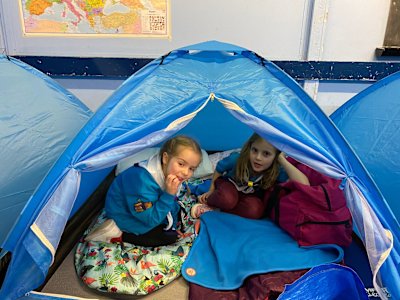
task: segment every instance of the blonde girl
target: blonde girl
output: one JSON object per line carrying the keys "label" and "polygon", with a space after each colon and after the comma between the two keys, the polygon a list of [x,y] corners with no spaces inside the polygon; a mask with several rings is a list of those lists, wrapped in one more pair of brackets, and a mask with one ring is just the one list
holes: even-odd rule
{"label": "blonde girl", "polygon": [[191,210],[191,214],[193,218],[197,218],[205,212],[217,209],[221,211],[235,214],[247,218],[258,219],[262,217],[265,209],[264,196],[265,192],[278,182],[284,181],[283,177],[309,185],[308,178],[285,158],[284,154],[256,133],[254,133],[243,146],[240,153],[235,152],[218,162],[211,184],[209,191],[199,196],[199,203],[194,205]]}

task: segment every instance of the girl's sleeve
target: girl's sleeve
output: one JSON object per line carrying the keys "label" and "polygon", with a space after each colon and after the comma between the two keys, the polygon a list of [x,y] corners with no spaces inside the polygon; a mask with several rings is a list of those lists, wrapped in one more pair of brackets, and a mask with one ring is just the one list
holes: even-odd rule
{"label": "girl's sleeve", "polygon": [[277,180],[278,183],[282,183],[288,181],[289,178],[287,173],[283,167],[280,167],[279,170],[279,174]]}
{"label": "girl's sleeve", "polygon": [[[143,168],[137,167],[130,178],[126,178],[123,184],[126,195],[126,204],[132,216],[142,223],[150,227],[154,227],[164,222],[168,212],[173,211],[178,204],[175,200],[175,196],[164,192],[154,180],[152,176]],[[152,206],[141,212],[137,212],[134,205],[140,202],[151,202]]]}
{"label": "girl's sleeve", "polygon": [[240,154],[239,152],[232,152],[230,155],[224,158],[217,163],[216,167],[216,171],[221,174],[228,172],[233,169],[234,169],[235,166]]}

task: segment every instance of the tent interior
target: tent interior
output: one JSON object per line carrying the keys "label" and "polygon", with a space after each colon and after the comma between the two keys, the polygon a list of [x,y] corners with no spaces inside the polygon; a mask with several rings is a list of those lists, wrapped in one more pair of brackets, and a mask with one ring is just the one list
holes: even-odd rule
{"label": "tent interior", "polygon": [[[104,206],[104,199],[118,162],[149,147],[156,147],[169,137],[178,134],[187,134],[197,139],[202,147],[210,153],[240,148],[254,130],[288,155],[324,174],[342,180],[349,207],[355,219],[354,243],[345,252],[345,263],[350,266],[352,262],[367,287],[378,288],[381,297],[385,298],[381,289],[390,286],[393,296],[397,296],[399,272],[396,266],[398,251],[398,224],[385,203],[381,204],[382,196],[363,166],[346,141],[330,120],[303,90],[300,86],[275,66],[252,52],[236,46],[213,42],[186,47],[154,61],[131,77],[114,93],[81,130],[50,171],[28,204],[30,208],[25,210],[6,245],[10,252],[2,262],[2,287],[0,295],[9,296],[14,281],[22,284],[18,292],[20,297],[31,290],[41,290],[51,278]],[[45,235],[56,252],[49,251],[49,245],[44,245],[31,230],[32,226],[40,227],[42,232],[51,225],[53,230]],[[42,225],[43,220],[49,221],[48,215],[41,213],[49,204],[57,206],[50,212],[58,211],[57,220]],[[380,251],[377,258],[365,251],[373,244],[381,251],[388,254],[382,262]],[[32,272],[38,269],[41,274],[32,279]],[[25,273],[22,261],[29,271]]]}
{"label": "tent interior", "polygon": [[[84,233],[102,211],[104,204],[107,191],[113,179],[115,178],[116,168],[112,168],[111,171],[89,198],[68,222],[55,257],[55,262],[50,268],[45,281],[38,290],[39,291],[65,294],[82,297],[103,297],[108,300],[111,296],[109,293],[101,293],[88,287],[74,281],[68,283],[68,285],[58,283],[51,280],[54,275],[58,278],[64,276],[63,272],[70,275],[73,261],[69,256],[75,255],[76,245]],[[216,154],[231,150],[240,148],[247,139],[253,133],[252,129],[237,120],[217,101],[213,101],[208,103],[187,126],[178,131],[175,135],[184,134],[195,138],[209,154]],[[155,297],[161,293],[160,297],[164,297],[168,300],[168,296],[175,297],[181,296],[187,298],[188,290],[187,282],[181,277],[175,282],[173,282],[148,297]],[[129,295],[119,295],[114,297],[123,299]],[[66,259],[70,265],[66,267],[62,264]],[[209,124],[206,131],[203,124]],[[152,145],[158,148],[161,144]],[[218,116],[218,118],[210,117],[211,116]],[[210,180],[210,175],[206,177]],[[60,266],[64,268],[59,270]]]}

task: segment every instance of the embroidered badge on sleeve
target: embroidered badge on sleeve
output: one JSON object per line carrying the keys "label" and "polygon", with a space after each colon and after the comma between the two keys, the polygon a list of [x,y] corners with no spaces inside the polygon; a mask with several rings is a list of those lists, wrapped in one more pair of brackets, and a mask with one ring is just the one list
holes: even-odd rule
{"label": "embroidered badge on sleeve", "polygon": [[144,202],[140,199],[138,199],[138,202],[134,204],[134,208],[136,212],[142,212],[152,207],[152,202]]}

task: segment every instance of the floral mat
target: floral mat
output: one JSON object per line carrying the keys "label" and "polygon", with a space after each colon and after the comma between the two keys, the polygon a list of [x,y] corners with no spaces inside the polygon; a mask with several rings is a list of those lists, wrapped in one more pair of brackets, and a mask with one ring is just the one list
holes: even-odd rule
{"label": "floral mat", "polygon": [[[182,220],[179,229],[183,232],[185,237],[170,245],[157,247],[148,247],[138,246],[127,243],[111,243],[87,241],[84,240],[85,236],[93,229],[97,227],[105,221],[105,213],[103,210],[94,224],[89,228],[85,232],[77,246],[75,257],[75,267],[78,275],[82,282],[90,288],[103,292],[107,292],[134,295],[146,295],[159,289],[165,286],[181,275],[181,267],[187,256],[194,240],[196,236],[194,233],[194,221],[190,216],[190,208],[196,201],[196,196],[190,193],[190,189],[186,186],[182,190],[178,198],[184,208]],[[191,187],[204,183],[204,181],[198,179],[190,182]]]}

